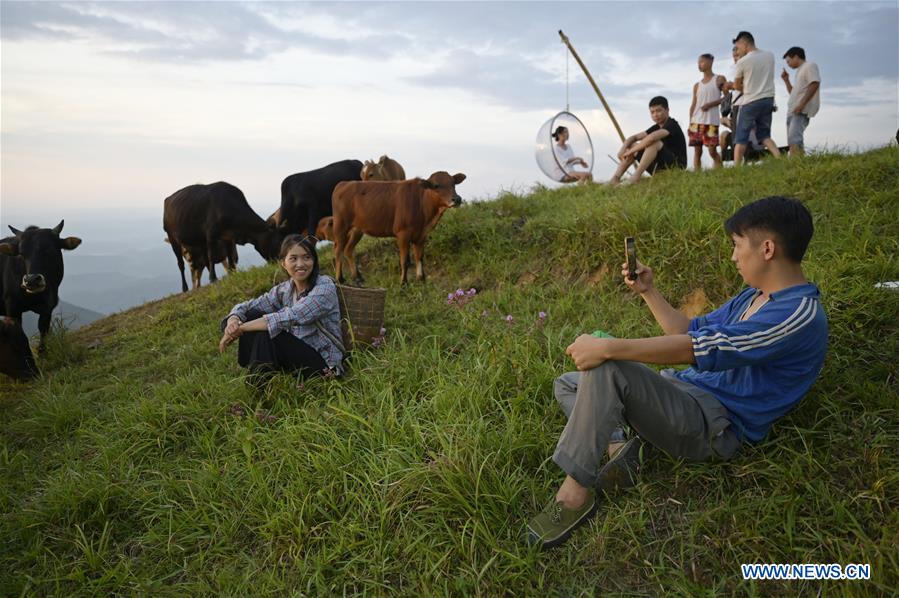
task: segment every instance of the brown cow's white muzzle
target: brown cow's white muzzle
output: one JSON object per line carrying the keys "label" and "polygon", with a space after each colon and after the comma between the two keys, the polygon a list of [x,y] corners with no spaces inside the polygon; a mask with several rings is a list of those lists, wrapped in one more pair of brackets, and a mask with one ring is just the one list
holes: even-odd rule
{"label": "brown cow's white muzzle", "polygon": [[28,293],[34,294],[42,292],[46,289],[46,278],[41,274],[32,274],[28,275],[24,275],[22,279],[21,287]]}

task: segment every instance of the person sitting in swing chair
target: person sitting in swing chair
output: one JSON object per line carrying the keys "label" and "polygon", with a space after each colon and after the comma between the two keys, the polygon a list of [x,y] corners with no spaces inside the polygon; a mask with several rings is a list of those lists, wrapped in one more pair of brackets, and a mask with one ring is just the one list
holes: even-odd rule
{"label": "person sitting in swing chair", "polygon": [[567,143],[569,136],[569,132],[567,127],[559,125],[552,134],[555,144],[553,148],[554,155],[558,163],[555,179],[560,182],[566,183],[577,182],[580,184],[584,184],[593,180],[591,172],[575,170],[575,167],[580,166],[585,168],[589,168],[588,163],[583,159],[574,155],[574,151]]}

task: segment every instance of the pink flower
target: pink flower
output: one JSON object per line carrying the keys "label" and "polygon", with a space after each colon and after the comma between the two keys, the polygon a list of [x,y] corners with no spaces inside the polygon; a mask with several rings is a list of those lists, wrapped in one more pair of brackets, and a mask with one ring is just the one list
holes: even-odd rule
{"label": "pink flower", "polygon": [[512,323],[514,318],[513,317],[512,315],[508,315],[505,317],[505,321],[510,324]]}
{"label": "pink flower", "polygon": [[543,320],[547,317],[547,313],[543,311],[540,311],[538,314],[538,318],[541,320]]}

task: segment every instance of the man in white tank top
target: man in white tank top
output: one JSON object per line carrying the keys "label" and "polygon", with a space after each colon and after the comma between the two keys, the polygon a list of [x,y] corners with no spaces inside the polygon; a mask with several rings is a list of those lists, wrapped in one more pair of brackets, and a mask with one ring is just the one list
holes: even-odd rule
{"label": "man in white tank top", "polygon": [[713,161],[713,167],[718,168],[722,166],[722,162],[717,150],[720,120],[719,107],[723,99],[722,90],[726,80],[723,76],[714,74],[712,68],[714,57],[710,54],[702,54],[698,60],[698,70],[703,73],[703,78],[693,86],[692,100],[690,110],[689,145],[694,148],[694,155],[693,162],[695,171],[701,170],[701,159],[703,146],[708,147],[708,152]]}

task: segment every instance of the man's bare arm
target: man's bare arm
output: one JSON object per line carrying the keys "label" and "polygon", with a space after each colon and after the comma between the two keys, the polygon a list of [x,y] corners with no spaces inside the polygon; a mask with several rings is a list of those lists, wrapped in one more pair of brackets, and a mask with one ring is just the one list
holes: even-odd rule
{"label": "man's bare arm", "polygon": [[802,113],[807,105],[818,91],[820,86],[820,82],[814,81],[808,85],[804,95],[797,107],[797,112]]}
{"label": "man's bare arm", "polygon": [[565,351],[573,360],[578,370],[582,371],[592,369],[609,360],[624,360],[655,364],[695,364],[692,339],[688,334],[674,335],[636,339],[620,339],[598,338],[588,335],[581,335]]}

